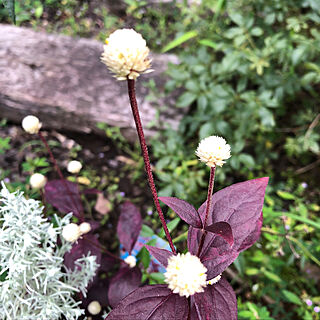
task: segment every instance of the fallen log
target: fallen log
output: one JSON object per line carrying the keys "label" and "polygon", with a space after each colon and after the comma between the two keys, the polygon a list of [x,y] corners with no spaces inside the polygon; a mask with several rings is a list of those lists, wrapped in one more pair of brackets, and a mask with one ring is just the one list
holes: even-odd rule
{"label": "fallen log", "polygon": [[[132,140],[136,138],[127,92],[126,81],[116,81],[100,61],[100,57],[103,50],[103,44],[95,40],[85,39],[77,39],[66,36],[33,31],[29,29],[6,25],[0,25],[0,117],[19,123],[24,116],[31,114],[38,116],[41,120],[44,128],[90,133],[102,133],[96,126],[97,122],[103,122],[111,126],[119,126],[126,137]],[[163,90],[166,78],[163,74],[169,61],[177,63],[176,57],[171,55],[160,55],[154,54],[152,66],[155,72],[140,76],[137,81],[137,96],[145,129],[148,123],[154,121],[160,106],[167,105],[167,109],[160,113],[160,118],[156,127],[152,129],[146,129],[147,136],[151,136],[162,124],[167,123],[176,129],[183,111],[174,107],[175,97],[162,98],[155,103],[151,102],[146,98],[149,91],[146,85],[151,78],[156,82],[157,93]]]}

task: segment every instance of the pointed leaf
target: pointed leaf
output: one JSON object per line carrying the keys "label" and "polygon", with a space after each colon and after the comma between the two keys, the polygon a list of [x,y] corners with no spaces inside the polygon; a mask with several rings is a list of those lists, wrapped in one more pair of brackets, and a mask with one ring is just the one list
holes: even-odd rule
{"label": "pointed leaf", "polygon": [[230,285],[226,280],[222,278],[217,284],[210,285],[205,289],[203,293],[198,293],[194,295],[192,299],[191,314],[191,320],[237,320],[237,302],[236,298],[235,293]]}
{"label": "pointed leaf", "polygon": [[228,266],[234,262],[237,257],[238,257],[239,253],[237,250],[230,250],[222,252],[218,250],[220,249],[218,248],[209,248],[204,256],[200,258],[202,263],[207,269],[207,277],[208,279],[212,279],[221,274]]}
{"label": "pointed leaf", "polygon": [[228,242],[230,246],[232,246],[234,242],[232,231],[230,224],[226,222],[216,222],[218,223],[213,223],[213,224],[205,228],[205,230],[218,235]]}
{"label": "pointed leaf", "polygon": [[256,224],[256,228],[250,233],[246,239],[244,239],[240,246],[239,245],[238,252],[244,251],[253,245],[259,238],[261,233],[261,229],[263,222],[263,215],[261,212],[260,218]]}
{"label": "pointed leaf", "polygon": [[145,245],[145,246],[151,255],[156,259],[165,267],[167,267],[168,261],[168,260],[173,254],[173,253],[165,249],[161,249],[147,245]]}
{"label": "pointed leaf", "polygon": [[120,269],[116,275],[111,279],[108,292],[108,297],[111,307],[116,307],[120,301],[124,298],[129,294],[138,288],[141,284],[141,279],[142,275],[140,269],[136,267],[132,268],[125,267]]}
{"label": "pointed leaf", "polygon": [[100,245],[97,239],[94,235],[90,234],[86,234],[75,243],[73,245],[71,250],[64,255],[64,265],[69,269],[74,270],[75,266],[75,261],[80,258],[84,256],[92,255],[96,256],[96,261],[99,265],[101,262],[101,250],[99,249]]}
{"label": "pointed leaf", "polygon": [[48,182],[47,182],[44,189],[45,193],[45,198],[47,202],[56,208],[62,213],[68,213],[72,212],[75,217],[81,218],[83,210],[82,209],[82,204],[80,195],[77,184],[66,180],[53,180]]}
{"label": "pointed leaf", "polygon": [[[264,200],[265,190],[268,182],[268,178],[260,178],[232,185],[215,193],[212,198],[208,220],[208,224],[210,225],[217,222],[224,221],[229,223],[232,229],[234,240],[234,248],[240,249],[244,241],[247,241],[252,233],[256,233],[257,227],[260,223],[260,219]],[[200,216],[203,218],[205,213],[206,201],[199,209]]]}
{"label": "pointed leaf", "polygon": [[150,285],[139,288],[129,295],[118,304],[116,308],[112,310],[110,314],[107,316],[106,320],[122,320],[126,319],[135,320],[157,320],[161,319],[180,320],[184,320],[188,318],[189,308],[187,299],[176,294],[173,294],[171,290],[165,285]]}
{"label": "pointed leaf", "polygon": [[117,227],[117,231],[120,242],[124,247],[126,251],[127,251],[131,254],[132,249],[138,237],[141,230],[142,224],[142,220],[141,215],[139,209],[135,205],[128,201],[126,201],[120,208],[121,213],[119,219]]}
{"label": "pointed leaf", "polygon": [[202,228],[202,223],[199,214],[195,208],[192,205],[185,201],[174,197],[159,197],[159,199],[172,209],[179,217],[190,225],[197,228]]}

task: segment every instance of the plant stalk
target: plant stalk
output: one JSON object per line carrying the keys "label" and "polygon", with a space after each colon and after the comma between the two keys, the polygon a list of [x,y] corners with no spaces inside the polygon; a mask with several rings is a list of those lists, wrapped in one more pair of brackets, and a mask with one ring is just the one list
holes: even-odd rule
{"label": "plant stalk", "polygon": [[127,79],[128,85],[128,90],[130,102],[135,123],[137,131],[139,138],[141,148],[148,179],[149,184],[152,194],[155,205],[165,233],[167,239],[169,243],[171,249],[174,254],[177,254],[175,249],[168,229],[166,223],[163,212],[162,212],[159,201],[154,181],[150,163],[150,160],[142,126],[137,102],[136,98],[135,87],[135,80]]}
{"label": "plant stalk", "polygon": [[206,225],[207,223],[208,217],[210,210],[211,203],[214,184],[215,171],[215,167],[211,167],[210,170],[210,175],[208,189],[207,200],[206,204],[205,217],[202,230],[202,234],[199,247],[197,254],[198,258],[199,257],[204,244],[205,238],[207,233],[205,230]]}

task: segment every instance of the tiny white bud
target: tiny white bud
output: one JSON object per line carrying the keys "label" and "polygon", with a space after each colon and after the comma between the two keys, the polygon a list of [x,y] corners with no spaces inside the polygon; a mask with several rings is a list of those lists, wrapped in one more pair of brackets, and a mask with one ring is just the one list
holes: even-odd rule
{"label": "tiny white bud", "polygon": [[73,242],[77,241],[81,235],[80,229],[78,225],[74,223],[70,223],[63,228],[62,232],[62,236],[66,241]]}
{"label": "tiny white bud", "polygon": [[223,160],[229,159],[231,156],[230,149],[230,145],[226,143],[226,141],[224,138],[216,136],[210,136],[202,140],[201,140],[196,151],[196,155],[198,156],[200,161],[204,162],[210,167],[221,166],[226,162]]}
{"label": "tiny white bud", "polygon": [[78,161],[74,160],[69,162],[67,168],[68,172],[69,172],[74,174],[79,173],[82,168],[82,164]]}
{"label": "tiny white bud", "polygon": [[31,134],[35,134],[38,133],[42,125],[37,117],[31,115],[27,115],[22,121],[22,126],[25,131]]}
{"label": "tiny white bud", "polygon": [[137,261],[135,257],[131,255],[128,256],[128,257],[123,260],[131,267],[129,268],[132,268],[136,266],[136,261]]}
{"label": "tiny white bud", "polygon": [[82,223],[81,223],[79,227],[80,231],[80,232],[82,235],[87,233],[91,231],[91,225],[89,223],[85,222],[84,222]]}
{"label": "tiny white bud", "polygon": [[104,51],[101,58],[102,61],[115,76],[119,80],[133,79],[135,79],[142,73],[150,72],[151,60],[148,58],[149,50],[143,37],[133,29],[119,29],[112,33],[106,40],[106,45],[104,45]]}
{"label": "tiny white bud", "polygon": [[93,315],[96,315],[100,313],[102,308],[101,307],[100,303],[97,301],[92,301],[88,306],[87,308],[89,313]]}
{"label": "tiny white bud", "polygon": [[47,181],[47,178],[43,175],[39,173],[34,173],[30,178],[30,184],[33,189],[40,189],[44,187]]}

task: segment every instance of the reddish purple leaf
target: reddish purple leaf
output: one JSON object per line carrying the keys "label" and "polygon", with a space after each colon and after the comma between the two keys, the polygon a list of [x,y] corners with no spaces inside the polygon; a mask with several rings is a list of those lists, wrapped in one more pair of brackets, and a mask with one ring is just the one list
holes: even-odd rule
{"label": "reddish purple leaf", "polygon": [[185,201],[174,197],[159,197],[159,199],[172,209],[179,217],[190,225],[197,228],[202,228],[202,222],[201,220],[198,212],[192,205]]}
{"label": "reddish purple leaf", "polygon": [[117,231],[120,242],[129,253],[130,254],[138,237],[141,230],[142,224],[142,220],[141,215],[139,209],[135,205],[128,201],[126,201],[120,208],[121,213],[119,219],[117,227]]}
{"label": "reddish purple leaf", "polygon": [[232,230],[230,224],[226,222],[217,222],[205,228],[205,230],[218,235],[228,242],[230,246],[232,246],[234,242]]}
{"label": "reddish purple leaf", "polygon": [[116,258],[104,253],[101,258],[100,266],[99,270],[106,272],[109,272],[117,265],[123,260],[119,259],[121,258],[117,259]]}
{"label": "reddish purple leaf", "polygon": [[[240,251],[243,242],[250,239],[252,233],[256,233],[257,227],[260,223],[260,219],[264,200],[265,190],[268,182],[268,178],[260,178],[232,185],[213,194],[212,203],[208,218],[208,224],[210,225],[217,222],[224,221],[229,223],[232,229],[234,240],[234,248]],[[204,216],[205,213],[206,201],[199,209],[200,216]],[[214,241],[219,241],[215,239]]]}
{"label": "reddish purple leaf", "polygon": [[147,245],[145,245],[146,248],[152,256],[156,259],[165,267],[167,267],[168,261],[168,260],[173,254],[173,253],[165,249],[161,249]]}
{"label": "reddish purple leaf", "polygon": [[234,250],[230,250],[223,252],[219,252],[219,248],[210,248],[203,257],[200,258],[202,263],[207,269],[207,279],[212,279],[219,275],[238,257],[239,253],[238,251]]}
{"label": "reddish purple leaf", "polygon": [[108,292],[109,303],[113,308],[117,306],[119,302],[129,294],[138,288],[141,284],[141,279],[142,275],[140,269],[136,267],[132,268],[125,267],[120,269],[116,275],[111,279]]}
{"label": "reddish purple leaf", "polygon": [[62,213],[68,213],[72,212],[74,216],[78,217],[78,218],[82,217],[83,212],[81,199],[77,184],[66,180],[54,180],[47,182],[44,189],[45,193],[45,198],[47,202],[56,208]]}
{"label": "reddish purple leaf", "polygon": [[122,320],[126,319],[135,320],[184,320],[188,319],[189,308],[187,299],[176,294],[173,294],[171,290],[165,285],[149,285],[137,289],[120,302],[116,308],[107,316],[106,320]]}
{"label": "reddish purple leaf", "polygon": [[80,258],[84,256],[92,255],[96,256],[96,261],[99,265],[101,262],[101,250],[99,249],[100,245],[97,239],[94,235],[90,234],[86,234],[75,243],[73,245],[71,250],[65,254],[64,259],[64,263],[67,268],[73,270],[75,267],[75,261]]}
{"label": "reddish purple leaf", "polygon": [[190,320],[237,320],[237,302],[236,298],[235,293],[230,285],[226,280],[222,278],[217,284],[211,285],[208,286],[203,293],[196,294],[192,297],[191,318]]}
{"label": "reddish purple leaf", "polygon": [[259,238],[261,233],[261,229],[263,222],[263,215],[261,212],[260,218],[257,223],[256,225],[256,229],[251,232],[251,234],[243,241],[238,249],[239,252],[243,251],[247,249],[253,245]]}
{"label": "reddish purple leaf", "polygon": [[92,233],[96,230],[101,226],[100,222],[92,220],[86,220],[85,222],[89,223],[91,228],[90,233]]}

